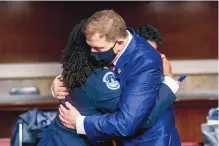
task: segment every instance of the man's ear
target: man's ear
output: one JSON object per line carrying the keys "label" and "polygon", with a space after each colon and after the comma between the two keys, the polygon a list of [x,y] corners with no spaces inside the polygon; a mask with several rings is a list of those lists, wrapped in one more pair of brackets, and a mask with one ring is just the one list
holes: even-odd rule
{"label": "man's ear", "polygon": [[120,51],[125,47],[125,43],[123,39],[120,39],[117,41],[118,45],[118,50]]}

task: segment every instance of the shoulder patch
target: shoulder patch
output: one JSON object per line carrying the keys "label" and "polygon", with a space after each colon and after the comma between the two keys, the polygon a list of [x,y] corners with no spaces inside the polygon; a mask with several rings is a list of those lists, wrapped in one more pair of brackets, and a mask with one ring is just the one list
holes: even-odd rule
{"label": "shoulder patch", "polygon": [[112,90],[116,90],[120,88],[120,83],[117,81],[113,72],[108,72],[104,75],[103,80],[103,82],[106,84],[107,88],[111,89]]}

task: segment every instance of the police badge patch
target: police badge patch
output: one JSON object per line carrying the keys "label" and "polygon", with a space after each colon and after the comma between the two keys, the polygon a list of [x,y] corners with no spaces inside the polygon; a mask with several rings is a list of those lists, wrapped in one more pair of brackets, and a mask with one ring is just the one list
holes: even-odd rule
{"label": "police badge patch", "polygon": [[112,73],[114,72],[108,72],[104,75],[103,80],[103,82],[106,83],[107,88],[111,89],[112,90],[116,90],[120,88],[120,84],[119,83],[116,79],[114,74]]}

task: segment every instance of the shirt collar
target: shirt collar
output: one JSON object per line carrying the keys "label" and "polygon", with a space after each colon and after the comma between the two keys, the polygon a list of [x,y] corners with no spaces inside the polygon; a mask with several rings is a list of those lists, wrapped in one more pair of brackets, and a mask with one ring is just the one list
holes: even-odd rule
{"label": "shirt collar", "polygon": [[128,34],[128,40],[124,48],[116,60],[113,61],[113,65],[116,66],[116,64],[121,56],[125,51],[130,43],[133,37],[133,35],[127,30],[126,30]]}

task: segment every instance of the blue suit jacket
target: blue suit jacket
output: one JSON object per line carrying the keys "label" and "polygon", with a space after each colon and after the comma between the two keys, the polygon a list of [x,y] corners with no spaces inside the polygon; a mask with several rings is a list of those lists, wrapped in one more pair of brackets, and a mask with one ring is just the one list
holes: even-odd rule
{"label": "blue suit jacket", "polygon": [[[120,85],[115,79],[115,75],[108,69],[102,69],[104,70],[97,69],[88,79],[86,83],[80,88],[74,88],[69,96],[66,100],[70,101],[83,115],[93,115],[97,114],[110,113],[116,111],[121,93]],[[87,146],[91,144],[85,135],[78,135],[75,130],[72,130],[64,127],[61,123],[58,116],[53,122],[46,130],[43,135],[38,146],[51,146],[58,145],[63,146],[61,145],[69,146],[76,145]],[[165,110],[172,102],[171,100],[174,99],[175,96],[171,91],[164,83],[159,90],[159,97],[156,101],[156,106],[164,108],[154,108],[148,119],[141,127],[147,128],[151,126],[156,120]],[[101,144],[103,146],[112,146],[112,141],[108,141],[104,140]],[[118,146],[121,141],[117,141]],[[140,128],[141,130],[144,128]]]}
{"label": "blue suit jacket", "polygon": [[161,87],[163,78],[162,71],[162,63],[159,52],[158,52],[144,40],[144,39],[133,33],[133,38],[128,47],[124,53],[120,58],[117,63],[116,68],[117,74],[117,78],[120,82],[120,84],[122,91],[118,108],[114,113],[109,114],[88,116],[85,118],[84,125],[87,136],[90,141],[95,145],[100,145],[104,140],[112,138],[113,139],[118,139],[118,137],[123,137],[123,141],[119,145],[132,146],[147,145],[154,146],[152,145],[167,146],[180,146],[180,141],[178,132],[175,126],[175,122],[174,111],[173,106],[170,106],[158,119],[151,128],[149,128],[141,134],[133,137],[137,131],[141,126],[146,119],[148,119],[157,100],[159,100],[159,88]]}

